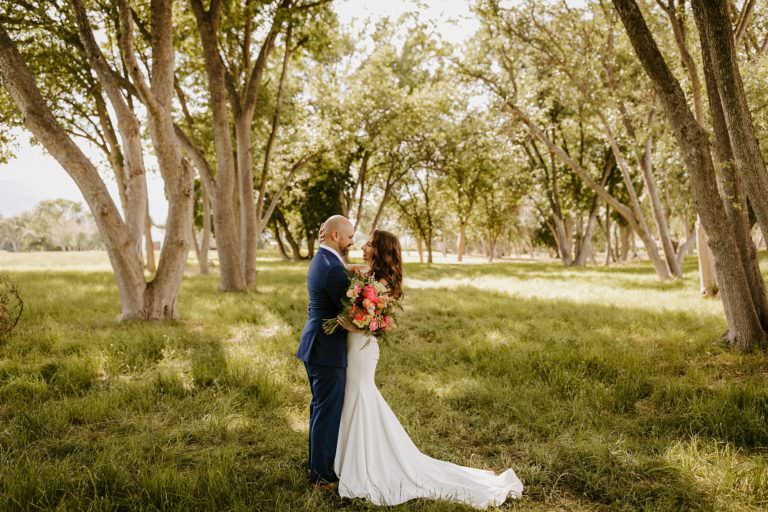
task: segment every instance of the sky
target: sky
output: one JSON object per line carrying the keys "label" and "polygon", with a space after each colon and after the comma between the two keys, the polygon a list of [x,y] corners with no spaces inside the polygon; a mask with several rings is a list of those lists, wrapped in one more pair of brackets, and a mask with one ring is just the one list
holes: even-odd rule
{"label": "sky", "polygon": [[[60,198],[84,202],[82,195],[71,178],[41,146],[31,145],[27,133],[23,131],[19,133],[16,157],[7,164],[0,164],[0,216],[9,217],[31,209],[41,200]],[[478,26],[477,20],[473,19],[469,10],[469,2],[462,0],[421,0],[418,4],[413,0],[335,0],[334,5],[342,24],[360,23],[369,17],[374,20],[386,16],[397,18],[400,14],[417,9],[421,14],[422,19],[434,22],[436,28],[447,41],[459,43],[473,34]],[[162,181],[156,172],[150,172],[148,178],[150,213],[155,223],[164,224],[167,213],[167,203],[164,198]],[[115,202],[119,205],[115,180],[110,171],[102,173]],[[86,150],[87,155],[104,170],[108,170],[100,153],[95,150]],[[146,165],[151,166],[149,158]]]}

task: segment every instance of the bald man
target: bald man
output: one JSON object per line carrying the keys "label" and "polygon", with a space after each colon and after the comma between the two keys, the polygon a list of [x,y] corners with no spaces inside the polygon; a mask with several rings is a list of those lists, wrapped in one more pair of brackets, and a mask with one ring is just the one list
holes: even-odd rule
{"label": "bald man", "polygon": [[329,487],[338,480],[333,467],[344,395],[347,362],[346,351],[347,330],[339,328],[332,334],[325,334],[322,328],[323,320],[337,317],[342,309],[342,300],[349,286],[349,280],[344,261],[353,243],[354,228],[348,219],[340,215],[335,215],[326,220],[322,227],[322,241],[308,268],[307,285],[309,295],[308,318],[304,326],[296,356],[304,362],[312,394],[310,405],[309,450],[310,479],[314,485]]}

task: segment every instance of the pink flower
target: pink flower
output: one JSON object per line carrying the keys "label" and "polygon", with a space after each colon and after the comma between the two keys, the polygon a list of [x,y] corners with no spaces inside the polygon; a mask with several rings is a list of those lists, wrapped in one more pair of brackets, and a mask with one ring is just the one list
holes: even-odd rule
{"label": "pink flower", "polygon": [[376,331],[379,327],[379,325],[377,321],[376,320],[372,320],[369,325],[371,330],[372,331]]}
{"label": "pink flower", "polygon": [[363,294],[365,298],[370,300],[377,299],[378,295],[374,286],[372,285],[366,285]]}

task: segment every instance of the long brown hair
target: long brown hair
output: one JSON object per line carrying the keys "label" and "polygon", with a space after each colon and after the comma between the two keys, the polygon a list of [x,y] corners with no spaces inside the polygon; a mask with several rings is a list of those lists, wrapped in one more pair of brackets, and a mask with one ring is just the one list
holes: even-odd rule
{"label": "long brown hair", "polygon": [[384,279],[391,290],[393,297],[397,299],[401,298],[403,294],[402,287],[402,259],[400,242],[396,236],[389,232],[381,230],[374,230],[371,241],[371,245],[373,249],[373,254],[371,258],[371,270],[376,279]]}

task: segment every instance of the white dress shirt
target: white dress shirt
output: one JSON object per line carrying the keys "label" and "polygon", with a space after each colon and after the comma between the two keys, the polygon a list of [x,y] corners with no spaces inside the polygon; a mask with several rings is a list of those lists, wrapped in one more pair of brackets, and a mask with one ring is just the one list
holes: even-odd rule
{"label": "white dress shirt", "polygon": [[342,257],[341,257],[337,251],[330,247],[326,245],[320,243],[319,247],[328,251],[335,255],[344,266],[346,266],[346,264]]}

